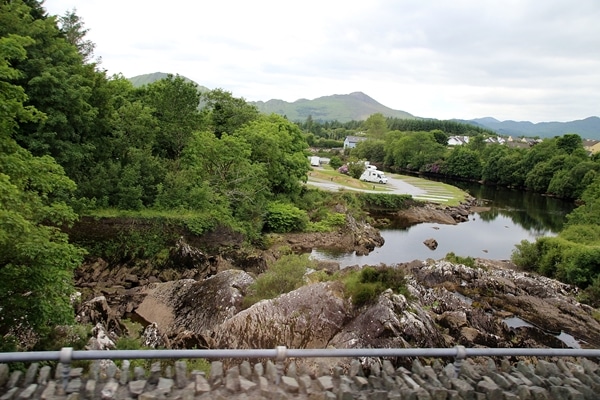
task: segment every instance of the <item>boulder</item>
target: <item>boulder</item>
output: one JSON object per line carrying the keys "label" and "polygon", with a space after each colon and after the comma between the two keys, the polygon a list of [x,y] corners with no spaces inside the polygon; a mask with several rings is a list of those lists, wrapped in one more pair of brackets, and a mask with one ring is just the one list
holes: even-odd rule
{"label": "boulder", "polygon": [[219,325],[215,326],[210,341],[210,348],[274,348],[278,346],[286,346],[292,348],[324,348],[328,346],[332,337],[344,326],[351,317],[352,305],[343,295],[341,282],[322,282],[308,285],[273,299],[260,301],[249,308],[236,314]]}
{"label": "boulder", "polygon": [[438,244],[438,243],[435,239],[431,238],[427,239],[423,242],[429,249],[434,250],[437,248]]}
{"label": "boulder", "polygon": [[163,335],[171,340],[178,337],[180,342],[202,340],[198,339],[190,339],[190,337],[200,338],[211,333],[213,329],[241,310],[241,302],[246,289],[254,280],[250,275],[243,271],[233,269],[217,273],[218,274],[199,282],[191,279],[151,284],[145,290],[145,298],[134,311],[149,323],[156,323]]}

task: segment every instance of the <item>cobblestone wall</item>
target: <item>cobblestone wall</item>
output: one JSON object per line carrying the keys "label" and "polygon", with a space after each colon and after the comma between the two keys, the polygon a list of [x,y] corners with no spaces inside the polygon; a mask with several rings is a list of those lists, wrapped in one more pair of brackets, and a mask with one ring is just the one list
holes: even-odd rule
{"label": "cobblestone wall", "polygon": [[387,360],[371,369],[369,376],[365,376],[358,360],[353,360],[348,371],[337,368],[326,373],[310,374],[291,363],[284,372],[282,365],[271,362],[252,364],[245,362],[225,370],[223,362],[213,361],[209,376],[199,371],[188,372],[185,362],[179,361],[172,367],[163,368],[159,362],[153,364],[148,372],[140,367],[130,368],[129,361],[123,361],[120,369],[110,361],[93,361],[89,372],[84,375],[81,368],[63,369],[60,364],[54,371],[49,367],[34,363],[25,371],[9,371],[8,364],[0,364],[0,400],[25,399],[138,399],[142,400],[165,399],[285,399],[344,400],[361,399],[370,400],[403,399],[433,400],[454,399],[476,400],[549,399],[600,399],[600,369],[597,363],[586,359],[578,359],[576,363],[559,359],[556,363],[540,360],[534,365],[523,362],[511,364],[505,359],[498,366],[489,358],[485,362],[476,364],[469,360],[464,361],[457,372],[456,366],[435,361],[432,366],[424,366],[416,359],[410,371],[402,367],[397,369]]}

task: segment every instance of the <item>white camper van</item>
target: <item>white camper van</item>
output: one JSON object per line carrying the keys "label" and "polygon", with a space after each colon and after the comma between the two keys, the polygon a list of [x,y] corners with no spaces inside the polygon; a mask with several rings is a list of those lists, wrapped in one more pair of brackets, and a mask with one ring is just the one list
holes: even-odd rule
{"label": "white camper van", "polygon": [[370,167],[366,169],[363,173],[359,179],[366,182],[370,182],[386,184],[388,180],[388,179],[383,172],[373,168],[371,165]]}
{"label": "white camper van", "polygon": [[316,167],[320,166],[320,157],[316,156],[311,156],[310,158],[310,162],[311,166],[316,166]]}

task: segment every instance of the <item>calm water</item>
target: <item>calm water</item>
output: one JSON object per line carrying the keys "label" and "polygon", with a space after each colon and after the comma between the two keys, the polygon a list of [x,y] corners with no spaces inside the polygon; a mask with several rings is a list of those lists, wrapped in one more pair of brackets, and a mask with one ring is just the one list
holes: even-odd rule
{"label": "calm water", "polygon": [[[448,253],[453,251],[456,255],[497,259],[509,259],[516,245],[522,240],[534,241],[537,237],[554,235],[561,229],[565,219],[565,215],[573,209],[573,203],[526,192],[514,191],[505,189],[453,183],[468,191],[485,205],[490,207],[489,211],[472,214],[469,221],[455,225],[449,225],[426,223],[410,226],[398,226],[393,229],[382,229],[381,233],[385,240],[385,245],[364,256],[357,256],[353,253],[337,253],[316,249],[312,253],[313,258],[339,261],[342,267],[353,265],[377,265],[381,263],[390,264],[405,262],[417,259],[424,260],[428,258],[441,259]],[[438,243],[437,250],[431,250],[423,244],[423,240],[434,238]]]}

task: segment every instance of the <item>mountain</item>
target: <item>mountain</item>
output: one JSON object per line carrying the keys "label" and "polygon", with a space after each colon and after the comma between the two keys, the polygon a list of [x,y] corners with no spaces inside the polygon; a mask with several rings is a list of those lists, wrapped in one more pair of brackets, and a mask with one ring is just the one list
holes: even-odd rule
{"label": "mountain", "polygon": [[[158,72],[154,72],[154,73],[139,75],[128,79],[133,85],[135,87],[140,87],[154,82],[165,78],[169,75],[168,73]],[[206,92],[210,90],[206,87],[200,85],[188,78],[180,75],[180,77],[187,81],[192,82],[198,86],[198,92]],[[170,75],[176,75],[175,73]]]}
{"label": "mountain", "polygon": [[387,117],[391,117],[407,119],[415,119],[413,115],[404,111],[394,110],[381,104],[367,95],[361,92],[356,92],[345,95],[333,95],[320,97],[312,100],[300,99],[291,103],[281,100],[275,100],[252,102],[261,112],[269,114],[272,113],[284,115],[291,121],[305,121],[309,115],[316,121],[328,121],[335,120],[342,122],[366,120],[371,115],[375,113],[380,113]]}
{"label": "mountain", "polygon": [[469,120],[458,120],[456,121],[469,123],[490,129],[502,135],[509,135],[515,137],[524,136],[546,138],[563,135],[567,133],[577,133],[583,138],[600,140],[600,118],[595,116],[579,120],[564,122],[546,122],[534,123],[527,121],[500,121],[492,117],[488,117]]}
{"label": "mountain", "polygon": [[[406,119],[422,119],[404,111],[395,110],[383,105],[362,92],[354,92],[349,94],[324,96],[312,100],[300,99],[290,103],[282,100],[273,99],[266,101],[248,102],[254,105],[262,112],[268,114],[272,113],[284,115],[291,121],[305,121],[310,115],[314,121],[331,121],[335,120],[342,122],[366,120],[369,116],[375,113],[380,113],[387,117]],[[471,124],[482,128],[489,129],[501,135],[517,137],[524,136],[545,138],[559,136],[568,133],[578,133],[582,138],[600,140],[600,117],[591,117],[580,120],[565,122],[546,122],[534,123],[527,121],[500,121],[492,117],[485,117],[469,120],[457,119],[453,121]],[[168,73],[156,72],[149,74],[136,76],[129,79],[136,88],[167,77]],[[198,85],[198,91],[203,92],[211,90],[194,82]],[[191,80],[182,76],[187,82]]]}

